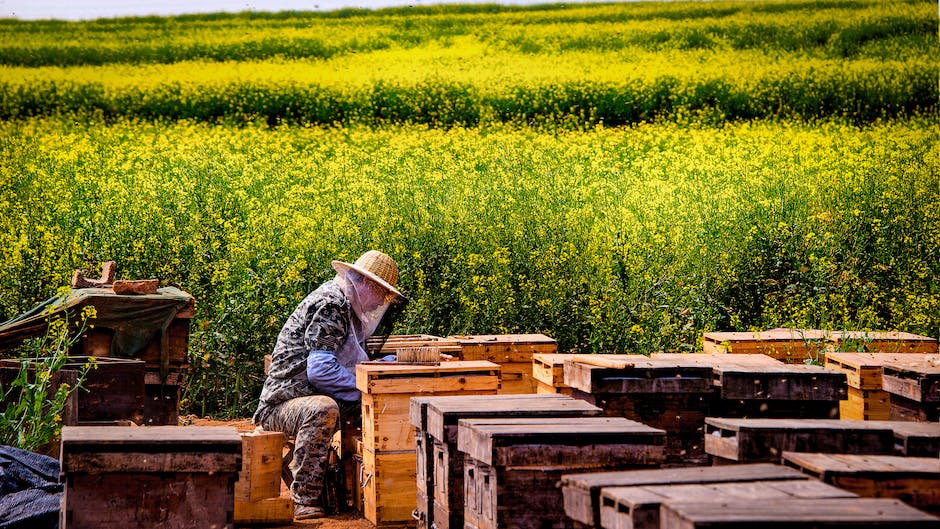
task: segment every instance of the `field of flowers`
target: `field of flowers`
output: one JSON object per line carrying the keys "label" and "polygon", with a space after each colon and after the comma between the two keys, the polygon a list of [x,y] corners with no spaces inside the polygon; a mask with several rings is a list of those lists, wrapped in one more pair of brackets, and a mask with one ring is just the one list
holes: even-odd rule
{"label": "field of flowers", "polygon": [[253,408],[261,380],[261,364],[287,315],[306,293],[331,275],[330,259],[354,260],[364,249],[383,248],[401,263],[403,289],[413,300],[396,332],[453,333],[546,332],[567,349],[598,352],[695,351],[704,330],[796,326],[901,330],[940,336],[940,137],[935,3],[922,2],[796,2],[618,4],[525,8],[466,6],[323,14],[229,15],[82,22],[0,22],[0,321],[20,313],[68,282],[73,268],[94,272],[101,260],[118,260],[119,278],[157,277],[180,286],[198,298],[185,403],[193,413],[243,415]]}

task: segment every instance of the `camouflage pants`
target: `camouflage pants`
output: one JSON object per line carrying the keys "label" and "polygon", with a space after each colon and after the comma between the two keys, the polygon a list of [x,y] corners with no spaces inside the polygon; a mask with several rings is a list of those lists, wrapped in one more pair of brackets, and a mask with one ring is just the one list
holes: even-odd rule
{"label": "camouflage pants", "polygon": [[321,499],[328,462],[330,443],[338,425],[340,410],[336,402],[328,396],[306,396],[292,399],[275,406],[262,424],[264,429],[270,431],[280,431],[295,438],[294,455],[290,467],[294,480],[290,488],[291,497],[295,504],[317,506],[322,506]]}

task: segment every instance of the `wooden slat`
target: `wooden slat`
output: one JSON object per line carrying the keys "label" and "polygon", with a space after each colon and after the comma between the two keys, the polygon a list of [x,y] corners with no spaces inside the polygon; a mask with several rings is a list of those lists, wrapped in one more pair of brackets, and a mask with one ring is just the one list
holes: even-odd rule
{"label": "wooden slat", "polygon": [[455,361],[432,365],[400,364],[387,362],[365,363],[356,365],[356,380],[357,388],[364,393],[403,393],[414,394],[461,390],[476,391],[495,391],[498,387],[499,379],[499,366],[489,362],[470,361],[472,362]]}
{"label": "wooden slat", "polygon": [[290,524],[293,520],[293,513],[294,505],[289,497],[273,497],[254,501],[241,501],[237,499],[234,504],[234,524]]}
{"label": "wooden slat", "polygon": [[693,502],[670,501],[663,503],[661,510],[661,529],[691,529],[707,527],[714,529],[751,526],[758,527],[762,524],[771,524],[775,528],[814,528],[818,529],[857,526],[905,529],[936,528],[939,522],[936,518],[896,500],[888,499],[859,498],[855,499],[792,499],[762,502],[759,509],[755,508],[754,502],[749,500]]}
{"label": "wooden slat", "polygon": [[[235,495],[236,501],[251,503],[278,496],[280,491],[283,449],[286,438],[282,432],[249,432],[241,434],[242,444],[242,463],[235,486]],[[247,509],[255,509],[252,505]]]}
{"label": "wooden slat", "polygon": [[156,426],[141,428],[90,426],[70,426],[62,428],[61,439],[67,452],[73,447],[88,445],[102,447],[109,445],[120,447],[134,446],[137,451],[155,446],[155,450],[165,450],[167,446],[178,445],[210,445],[218,451],[232,451],[241,453],[241,439],[236,429],[230,426]]}

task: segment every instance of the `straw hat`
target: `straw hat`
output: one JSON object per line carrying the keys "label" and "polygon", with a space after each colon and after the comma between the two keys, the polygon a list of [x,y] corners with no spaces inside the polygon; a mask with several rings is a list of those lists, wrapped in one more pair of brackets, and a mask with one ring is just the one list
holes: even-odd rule
{"label": "straw hat", "polygon": [[338,272],[343,273],[351,268],[367,277],[390,292],[399,296],[404,297],[396,288],[399,275],[397,263],[391,257],[384,253],[376,250],[370,250],[363,254],[352,264],[336,260],[332,261],[331,265]]}

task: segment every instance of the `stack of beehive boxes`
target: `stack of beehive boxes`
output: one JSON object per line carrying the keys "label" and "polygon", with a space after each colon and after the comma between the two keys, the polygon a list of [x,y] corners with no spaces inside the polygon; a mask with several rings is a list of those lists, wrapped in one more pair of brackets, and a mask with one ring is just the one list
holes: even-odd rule
{"label": "stack of beehive boxes", "polygon": [[280,432],[271,432],[255,431],[241,433],[242,447],[242,464],[235,486],[235,496],[234,519],[236,524],[289,523],[293,517],[293,506],[289,497],[281,497],[281,484],[282,454],[286,436]]}
{"label": "stack of beehive boxes", "polygon": [[413,515],[418,492],[416,431],[410,420],[410,398],[438,395],[495,395],[499,385],[499,365],[483,361],[454,361],[427,365],[377,362],[356,365],[357,388],[362,392],[362,475],[360,485],[363,491],[363,509],[365,517],[376,526],[395,526],[414,523]]}

